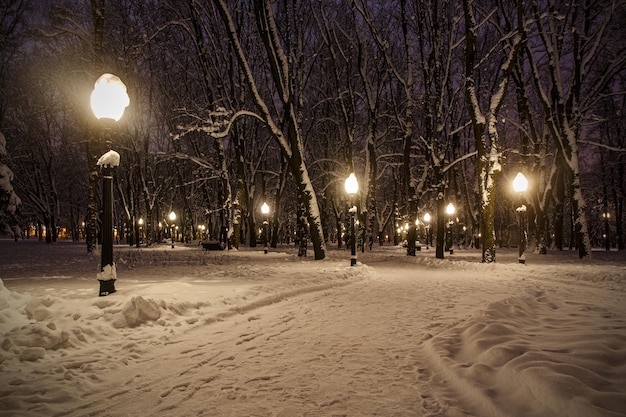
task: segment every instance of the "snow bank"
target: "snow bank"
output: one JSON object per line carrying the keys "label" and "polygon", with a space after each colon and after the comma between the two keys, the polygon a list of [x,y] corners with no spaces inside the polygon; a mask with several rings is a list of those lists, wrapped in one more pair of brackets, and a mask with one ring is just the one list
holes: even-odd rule
{"label": "snow bank", "polygon": [[524,410],[525,416],[567,416],[594,417],[623,415],[626,401],[626,326],[622,317],[617,317],[609,310],[597,306],[560,299],[544,291],[531,289],[527,294],[491,304],[484,310],[477,311],[469,320],[434,337],[425,343],[433,363],[459,392],[465,392],[465,400],[475,408],[481,416],[494,416],[507,415],[508,410]]}
{"label": "snow bank", "polygon": [[481,264],[479,252],[460,250],[440,261],[432,251],[420,251],[416,257],[407,257],[403,248],[380,248],[375,252],[360,254],[358,266],[350,267],[349,251],[329,251],[325,261],[299,258],[293,253],[246,250],[214,253],[188,247],[149,250],[115,247],[118,270],[117,293],[101,298],[93,278],[99,260],[85,257],[84,248],[33,244],[27,252],[20,242],[1,247],[3,283],[0,279],[0,370],[4,386],[0,394],[0,416],[169,415],[398,415],[502,417],[626,416],[626,350],[625,263],[623,259],[602,263],[567,259],[568,254],[542,258],[530,255],[526,265],[517,264],[517,252],[499,253],[499,264]]}
{"label": "snow bank", "polygon": [[[93,296],[77,295],[71,291],[63,294],[35,296],[17,293],[6,288],[0,278],[0,327],[2,354],[2,362],[11,360],[36,361],[55,351],[64,356],[83,349],[87,346],[121,338],[132,328],[134,337],[151,339],[154,325],[170,336],[191,326],[209,323],[279,302],[287,298],[309,292],[320,291],[349,283],[367,276],[368,267],[364,266],[357,269],[341,268],[334,265],[315,270],[302,279],[271,282],[271,276],[281,278],[302,268],[303,264],[290,263],[265,269],[260,283],[256,281],[257,268],[234,263],[232,257],[221,254],[211,259],[202,251],[188,251],[184,248],[175,255],[155,257],[152,251],[134,252],[132,256],[118,253],[121,264],[134,269],[143,264],[143,270],[152,271],[148,265],[155,264],[161,274],[169,263],[182,263],[177,268],[179,275],[170,276],[154,285],[128,284],[137,279],[124,270],[123,278],[117,284],[123,293],[97,298],[97,287],[90,292]],[[218,290],[212,294],[206,294],[209,289],[197,284],[207,282],[207,278],[184,276],[186,270],[195,270],[212,262],[221,266],[209,272],[211,285]],[[259,258],[264,262],[289,257],[284,253],[274,252]],[[251,281],[236,287],[229,282],[238,277]],[[133,330],[142,327],[140,331]]]}

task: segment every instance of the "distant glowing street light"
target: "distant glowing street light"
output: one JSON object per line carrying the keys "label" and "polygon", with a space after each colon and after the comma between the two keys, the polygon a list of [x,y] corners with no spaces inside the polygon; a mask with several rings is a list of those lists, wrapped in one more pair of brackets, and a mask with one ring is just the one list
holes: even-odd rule
{"label": "distant glowing street light", "polygon": [[528,181],[524,174],[520,172],[519,171],[513,181],[513,187],[515,192],[518,193],[522,193],[526,192],[528,185]]}
{"label": "distant glowing street light", "polygon": [[[103,178],[103,199],[101,268],[97,278],[100,282],[100,289],[99,296],[105,296],[116,291],[114,285],[117,278],[115,264],[113,260],[113,190],[112,186],[113,178],[113,168],[119,166],[120,154],[110,149],[101,157],[96,164],[101,167]],[[130,102],[124,83],[116,76],[108,73],[102,75],[96,80],[90,101],[91,107],[94,114],[98,119],[111,119],[118,122]]]}
{"label": "distant glowing street light", "polygon": [[357,262],[356,249],[356,238],[355,217],[357,212],[357,208],[354,204],[354,198],[358,191],[358,182],[356,177],[354,173],[351,173],[345,181],[345,188],[346,192],[349,196],[350,200],[350,207],[349,211],[351,216],[351,240],[352,238],[351,247],[351,266],[355,266]]}
{"label": "distant glowing street light", "polygon": [[268,252],[268,228],[269,224],[268,217],[270,210],[269,206],[265,201],[261,207],[261,211],[264,216],[263,227],[264,225],[264,253],[267,254]]}
{"label": "distant glowing street light", "polygon": [[607,211],[608,209],[606,200],[605,202],[604,200],[605,210],[602,214],[604,225],[605,230],[603,234],[604,243],[606,251],[610,251],[611,247],[610,236],[610,213]]}
{"label": "distant glowing street light", "polygon": [[525,221],[526,207],[524,204],[524,194],[528,187],[528,181],[522,172],[518,172],[518,173],[513,181],[513,188],[516,193],[519,193],[520,205],[516,210],[518,212],[519,226],[519,251],[518,262],[525,265],[525,254],[526,238]]}
{"label": "distant glowing street light", "polygon": [[426,249],[429,249],[429,244],[432,244],[432,237],[430,236],[431,228],[430,229],[431,216],[429,212],[425,213],[423,219],[426,225]]}
{"label": "distant glowing street light", "polygon": [[174,211],[171,211],[169,215],[170,223],[171,244],[171,246],[172,250],[174,248],[175,234],[175,225],[176,215]]}
{"label": "distant glowing street light", "polygon": [[453,254],[452,230],[452,217],[455,213],[456,209],[453,203],[449,203],[446,208],[446,213],[448,216],[447,230],[448,238],[447,240],[448,244],[448,249],[450,254]]}

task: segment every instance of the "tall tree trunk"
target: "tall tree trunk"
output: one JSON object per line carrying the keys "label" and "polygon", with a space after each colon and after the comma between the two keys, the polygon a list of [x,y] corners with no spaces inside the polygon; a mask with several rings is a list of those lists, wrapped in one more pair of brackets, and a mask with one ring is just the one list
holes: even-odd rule
{"label": "tall tree trunk", "polygon": [[[99,175],[96,163],[99,158],[98,142],[94,140],[94,133],[93,131],[88,134],[87,148],[89,168],[88,197],[87,218],[85,223],[87,252],[92,253],[95,249],[97,245],[98,233],[98,209],[97,205],[99,185]],[[104,27],[105,0],[91,0],[92,15],[94,20],[94,61],[95,77],[99,77],[102,67],[102,54]]]}
{"label": "tall tree trunk", "polygon": [[[564,21],[568,26],[563,31],[569,31],[573,33],[573,49],[577,59],[569,61],[567,65],[573,63],[574,69],[568,68],[566,72],[573,71],[571,91],[564,91],[568,86],[564,85],[563,72],[561,66],[561,49],[563,40],[559,30],[554,27],[556,15],[548,17],[549,30],[540,26],[543,24],[537,0],[533,0],[532,5],[534,16],[540,27],[539,33],[548,67],[549,87],[544,89],[541,82],[541,76],[531,51],[527,54],[533,74],[532,79],[549,121],[548,125],[568,168],[570,182],[569,187],[571,199],[574,240],[578,250],[580,259],[591,255],[590,241],[585,211],[586,203],[583,195],[580,174],[578,143],[578,130],[580,115],[579,105],[580,101],[582,69],[583,62],[591,57],[581,58],[580,40],[575,24],[566,19]],[[573,13],[577,13],[580,6],[574,5]],[[598,48],[592,48],[591,53],[597,52]]]}
{"label": "tall tree trunk", "polygon": [[315,254],[315,259],[324,259],[326,250],[318,203],[304,158],[304,152],[295,104],[289,64],[281,43],[272,10],[272,5],[269,0],[255,0],[255,7],[257,26],[271,65],[273,79],[277,89],[276,93],[283,106],[283,113],[287,127],[286,135],[282,132],[260,94],[240,41],[236,28],[229,11],[225,0],[218,0],[216,4],[235,53],[245,75],[245,79],[250,89],[260,117],[264,122],[269,132],[281,148],[288,160],[310,227],[310,232]]}
{"label": "tall tree trunk", "polygon": [[232,221],[232,213],[233,209],[232,204],[232,194],[223,141],[221,138],[216,138],[214,144],[218,157],[218,165],[220,181],[218,194],[220,206],[220,241],[230,249],[230,238],[233,232]]}
{"label": "tall tree trunk", "polygon": [[499,143],[497,127],[497,118],[508,84],[515,60],[523,39],[523,25],[522,4],[521,0],[517,0],[517,33],[513,40],[505,62],[500,66],[501,74],[497,89],[491,96],[487,113],[483,114],[480,108],[478,92],[474,77],[476,58],[477,34],[477,27],[473,13],[473,0],[463,0],[466,33],[465,78],[465,86],[466,98],[477,144],[479,189],[481,193],[481,203],[482,261],[487,263],[496,262],[496,243],[494,218],[497,178],[501,170]]}

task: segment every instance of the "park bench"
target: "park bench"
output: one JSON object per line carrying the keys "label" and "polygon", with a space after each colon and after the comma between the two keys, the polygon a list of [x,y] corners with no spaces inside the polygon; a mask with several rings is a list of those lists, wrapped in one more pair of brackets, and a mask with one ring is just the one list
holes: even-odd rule
{"label": "park bench", "polygon": [[201,244],[203,248],[205,251],[214,250],[222,250],[226,247],[225,246],[222,242],[216,241],[202,241]]}

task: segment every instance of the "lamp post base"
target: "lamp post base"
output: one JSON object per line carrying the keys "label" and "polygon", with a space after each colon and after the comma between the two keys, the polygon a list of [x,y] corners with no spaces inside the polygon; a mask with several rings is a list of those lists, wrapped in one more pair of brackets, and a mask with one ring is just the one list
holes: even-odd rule
{"label": "lamp post base", "polygon": [[102,280],[99,279],[100,285],[99,296],[106,296],[108,295],[116,292],[115,285],[114,286],[116,279]]}

